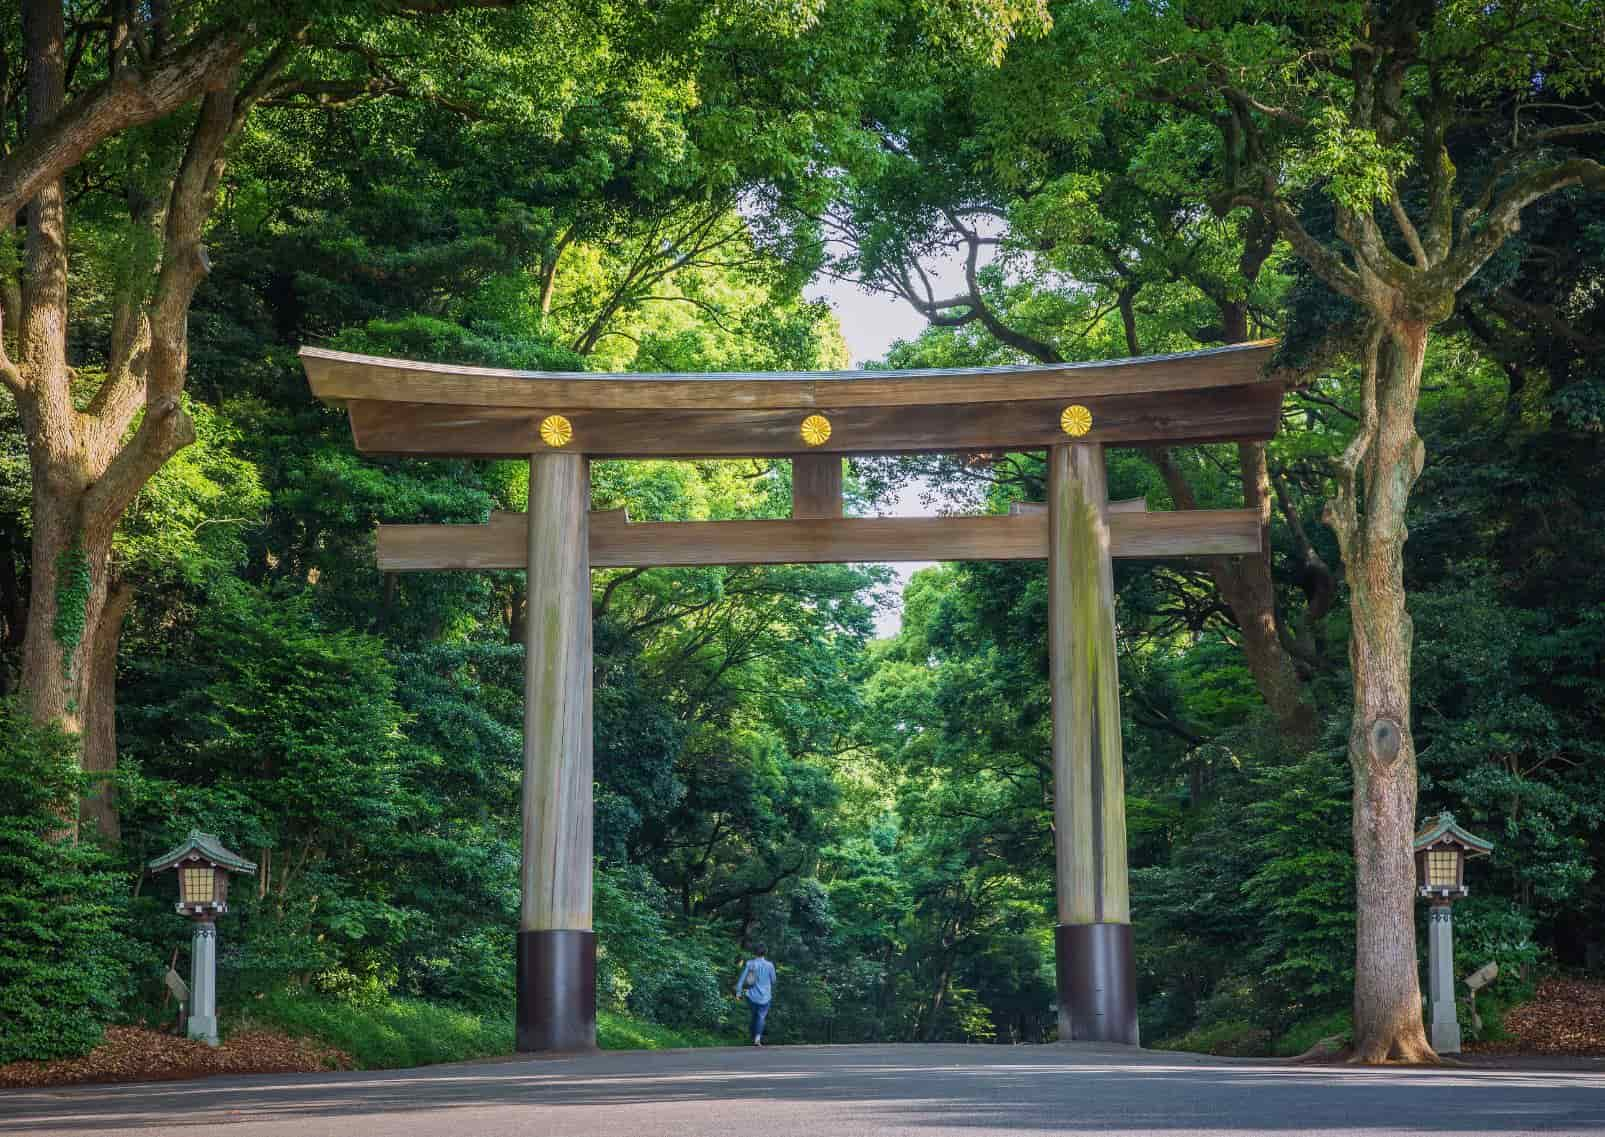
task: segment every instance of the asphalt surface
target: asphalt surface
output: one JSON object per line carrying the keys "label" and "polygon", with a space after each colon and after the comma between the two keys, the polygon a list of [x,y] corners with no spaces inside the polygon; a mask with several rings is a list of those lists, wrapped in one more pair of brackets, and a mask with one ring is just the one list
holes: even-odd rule
{"label": "asphalt surface", "polygon": [[1236,1135],[1528,1134],[1605,1135],[1605,1075],[1599,1072],[1458,1069],[1392,1070],[1297,1067],[1078,1046],[858,1046],[608,1053],[567,1059],[522,1059],[389,1072],[226,1078],[187,1082],[0,1092],[0,1135],[229,1134],[239,1137],[442,1135],[446,1137],[796,1137],[955,1137],[1043,1133],[1230,1137]]}

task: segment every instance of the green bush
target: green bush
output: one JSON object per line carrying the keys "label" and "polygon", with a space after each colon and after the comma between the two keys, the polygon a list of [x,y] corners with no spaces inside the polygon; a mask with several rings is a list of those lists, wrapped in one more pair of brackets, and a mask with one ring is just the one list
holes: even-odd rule
{"label": "green bush", "polygon": [[[1479,1000],[1493,995],[1509,1003],[1532,995],[1543,955],[1535,937],[1535,922],[1529,911],[1503,896],[1474,894],[1454,906],[1454,938],[1457,996],[1464,996],[1466,990],[1460,980],[1490,961],[1498,964],[1499,974],[1494,983],[1479,995]],[[1424,929],[1417,939],[1425,959],[1426,935]],[[1426,906],[1419,906],[1424,919]]]}
{"label": "green bush", "polygon": [[628,1004],[631,1011],[652,1021],[699,1029],[714,1029],[725,1019],[728,1008],[725,989],[705,959],[676,953],[670,955],[659,970],[636,976]]}
{"label": "green bush", "polygon": [[354,1003],[297,991],[276,992],[253,1001],[230,1026],[235,1029],[250,1025],[272,1026],[295,1036],[311,1037],[348,1053],[360,1068],[408,1067],[506,1054],[513,1050],[514,1033],[511,1013],[501,1016],[471,1013],[418,1000],[392,998]]}
{"label": "green bush", "polygon": [[1270,1031],[1247,1020],[1230,1020],[1195,1029],[1180,1037],[1155,1043],[1155,1049],[1195,1052],[1221,1056],[1264,1056],[1270,1052]]}
{"label": "green bush", "polygon": [[35,728],[15,702],[0,701],[0,924],[0,1064],[19,1059],[48,1059],[81,1055],[97,1045],[129,985],[124,926],[129,888],[97,847],[62,834],[63,817],[75,814],[82,785],[75,740],[56,728]]}
{"label": "green bush", "polygon": [[[598,937],[598,974],[599,1002],[603,1008],[636,1019],[704,1031],[718,1029],[728,1014],[727,992],[716,962],[719,939],[701,935],[695,926],[671,930],[662,910],[668,905],[661,888],[644,869],[632,867],[602,869],[595,876],[595,925]],[[733,985],[735,971],[731,967],[728,978]]]}
{"label": "green bush", "polygon": [[736,1036],[722,1037],[712,1032],[695,1030],[678,1030],[603,1011],[598,1014],[597,1032],[598,1046],[603,1049],[620,1049],[651,1050],[730,1045],[741,1041]]}
{"label": "green bush", "polygon": [[[506,1014],[474,1013],[414,999],[394,998],[353,1003],[300,991],[281,991],[252,1001],[245,1011],[224,1025],[228,1031],[254,1026],[271,1027],[295,1036],[312,1038],[346,1052],[361,1069],[406,1067],[512,1054],[515,1036],[511,1009]],[[707,1031],[677,1030],[603,1011],[598,1014],[597,1043],[603,1049],[665,1049],[725,1045],[735,1041]]]}
{"label": "green bush", "polygon": [[1292,1057],[1305,1053],[1325,1038],[1341,1037],[1346,1043],[1352,1035],[1352,1014],[1348,1011],[1339,1011],[1297,1022],[1276,1039],[1271,1051],[1277,1056]]}
{"label": "green bush", "polygon": [[1507,1012],[1526,1001],[1524,996],[1513,997],[1503,996],[1496,991],[1491,994],[1484,992],[1478,995],[1474,1004],[1477,1018],[1481,1020],[1480,1028],[1474,1022],[1471,1010],[1463,1000],[1459,1007],[1459,1018],[1464,1040],[1470,1042],[1497,1042],[1510,1041],[1513,1037],[1505,1027],[1505,1016]]}

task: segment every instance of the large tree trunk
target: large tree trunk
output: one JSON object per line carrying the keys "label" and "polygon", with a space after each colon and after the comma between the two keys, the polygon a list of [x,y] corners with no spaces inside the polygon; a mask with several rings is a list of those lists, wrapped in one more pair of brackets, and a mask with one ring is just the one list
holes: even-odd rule
{"label": "large tree trunk", "polygon": [[[9,223],[13,210],[26,200],[26,242],[18,295],[3,297],[7,317],[17,310],[16,362],[0,337],[0,379],[15,397],[28,441],[32,492],[30,594],[20,680],[31,717],[82,735],[91,714],[104,717],[90,746],[115,746],[109,693],[94,688],[113,674],[123,601],[103,628],[114,532],[135,496],[168,459],[195,437],[181,398],[187,367],[187,316],[194,290],[208,269],[201,234],[216,195],[225,146],[288,58],[289,43],[273,53],[243,92],[235,89],[242,44],[222,29],[210,42],[138,72],[124,67],[110,83],[93,88],[64,110],[66,68],[62,4],[57,0],[26,0],[23,19],[28,81],[27,141],[0,162],[0,218]],[[140,218],[156,226],[161,258],[152,277],[134,276],[116,300],[105,378],[85,405],[74,390],[67,348],[70,323],[67,230],[62,174],[100,141],[128,127],[172,112],[200,95],[201,104],[160,217]],[[99,751],[93,760],[107,769],[116,757]],[[109,651],[111,663],[93,666],[96,651]]]}
{"label": "large tree trunk", "polygon": [[1423,1027],[1415,942],[1415,877],[1411,852],[1417,797],[1416,759],[1410,722],[1412,624],[1405,600],[1403,565],[1408,497],[1424,463],[1424,447],[1413,426],[1429,326],[1422,321],[1370,329],[1364,358],[1365,410],[1359,433],[1342,458],[1336,496],[1328,503],[1327,518],[1342,548],[1352,616],[1350,655],[1354,686],[1349,752],[1353,775],[1353,835],[1357,874],[1357,943],[1354,1003],[1354,1061],[1435,1061]]}
{"label": "large tree trunk", "polygon": [[[32,536],[30,618],[24,643],[22,681],[32,718],[38,722],[59,721],[71,731],[79,728],[78,688],[83,634],[92,630],[95,604],[92,572],[85,585],[87,558],[78,522],[78,502],[90,478],[80,458],[66,353],[68,306],[65,201],[60,177],[44,183],[27,206],[25,251],[20,293],[19,354],[27,368],[28,388],[17,400],[28,439],[32,484]],[[25,50],[29,61],[27,123],[30,134],[41,130],[57,116],[64,100],[64,26],[61,5],[44,0],[31,0],[23,12]]]}
{"label": "large tree trunk", "polygon": [[83,769],[91,781],[81,805],[80,820],[109,842],[120,840],[120,820],[117,807],[114,777],[117,767],[116,706],[116,667],[122,626],[134,597],[134,589],[126,583],[118,582],[109,587],[96,634],[87,652],[84,695]]}

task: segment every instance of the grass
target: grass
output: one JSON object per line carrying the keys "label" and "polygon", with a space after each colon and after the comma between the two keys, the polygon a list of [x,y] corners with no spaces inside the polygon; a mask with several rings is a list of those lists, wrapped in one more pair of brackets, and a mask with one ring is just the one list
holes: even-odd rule
{"label": "grass", "polygon": [[1276,1040],[1271,1052],[1278,1057],[1295,1057],[1305,1053],[1325,1038],[1338,1036],[1347,1042],[1352,1034],[1352,1014],[1345,1010],[1302,1021],[1291,1027]]}
{"label": "grass", "polygon": [[274,1027],[294,1036],[310,1037],[348,1053],[359,1068],[370,1069],[414,1066],[492,1056],[513,1051],[513,1017],[481,1015],[412,999],[390,998],[380,1001],[353,1003],[297,992],[276,992],[252,1002],[247,1013],[232,1026],[254,1025]]}
{"label": "grass", "polygon": [[[287,990],[252,1001],[247,1011],[226,1024],[230,1030],[253,1026],[276,1028],[294,1036],[312,1038],[346,1052],[361,1069],[400,1068],[504,1055],[514,1052],[513,1016],[475,1013],[414,999],[388,998],[378,1001],[353,1003]],[[733,1040],[702,1031],[674,1029],[607,1012],[598,1012],[597,1041],[602,1049],[663,1049],[727,1045]]]}
{"label": "grass", "polygon": [[1260,1057],[1294,1057],[1304,1053],[1324,1039],[1338,1035],[1346,1041],[1352,1032],[1352,1017],[1348,1011],[1338,1011],[1297,1022],[1274,1040],[1270,1031],[1248,1020],[1234,1019],[1195,1028],[1185,1034],[1155,1043],[1155,1049],[1195,1052],[1223,1056]]}
{"label": "grass", "polygon": [[598,1045],[603,1049],[628,1049],[651,1050],[734,1045],[741,1040],[736,1037],[722,1037],[709,1032],[692,1029],[675,1029],[603,1011],[598,1013],[597,1031]]}
{"label": "grass", "polygon": [[1181,1036],[1154,1043],[1154,1049],[1192,1052],[1223,1056],[1260,1056],[1266,1054],[1270,1032],[1246,1020],[1229,1020],[1194,1029]]}

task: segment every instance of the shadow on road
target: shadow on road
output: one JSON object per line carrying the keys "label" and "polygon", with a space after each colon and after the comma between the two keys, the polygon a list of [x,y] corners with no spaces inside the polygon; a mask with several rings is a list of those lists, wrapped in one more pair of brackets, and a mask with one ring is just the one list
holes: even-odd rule
{"label": "shadow on road", "polygon": [[894,1132],[946,1131],[1096,1133],[1151,1132],[1212,1134],[1317,1131],[1455,1133],[1605,1133],[1605,1079],[1589,1074],[1453,1070],[1342,1070],[1213,1063],[1154,1055],[1085,1055],[1055,1047],[865,1047],[617,1054],[385,1072],[243,1078],[0,1093],[0,1134],[97,1132],[243,1123],[276,1124],[291,1136],[309,1127],[360,1134],[362,1122],[432,1114],[426,1131],[476,1133],[486,1119],[503,1125],[536,1108],[563,1133],[588,1133],[587,1118],[631,1112],[656,1119],[682,1112],[709,1121],[707,1132],[724,1132],[719,1116],[785,1118],[794,1125],[816,1115],[822,1133],[841,1120]]}

